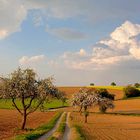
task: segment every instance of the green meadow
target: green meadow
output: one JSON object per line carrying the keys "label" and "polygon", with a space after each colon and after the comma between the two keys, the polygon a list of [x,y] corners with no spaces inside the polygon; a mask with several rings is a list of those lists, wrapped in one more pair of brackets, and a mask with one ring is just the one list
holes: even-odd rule
{"label": "green meadow", "polygon": [[[55,99],[52,100],[48,102],[44,103],[45,108],[48,109],[55,108],[59,108],[64,106],[68,106],[68,103],[64,103],[64,105],[61,100]],[[0,109],[16,109],[12,106],[12,102],[11,99],[0,99]],[[20,100],[17,99],[16,102],[17,106],[21,109],[22,109],[22,105]],[[35,105],[36,105],[36,102],[32,103]],[[27,102],[30,100],[25,101]]]}

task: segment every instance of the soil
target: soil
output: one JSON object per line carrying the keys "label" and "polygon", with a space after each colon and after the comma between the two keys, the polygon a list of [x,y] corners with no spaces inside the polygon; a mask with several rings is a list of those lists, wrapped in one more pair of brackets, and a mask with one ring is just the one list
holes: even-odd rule
{"label": "soil", "polygon": [[140,117],[132,116],[115,115],[97,114],[90,114],[90,116],[88,118],[88,122],[86,125],[84,122],[84,117],[80,115],[77,113],[74,112],[72,113],[73,117],[73,123],[75,123],[79,122],[79,123],[82,127],[82,129],[84,132],[86,136],[87,140],[139,140],[140,136]]}
{"label": "soil", "polygon": [[[21,131],[17,128],[20,128],[21,122],[22,121],[21,118],[20,114],[15,110],[8,110],[0,109],[0,140],[7,140],[11,137],[15,136],[16,134],[27,133],[26,131]],[[28,117],[26,128],[32,128],[32,129],[44,124],[45,123],[46,123],[57,113],[55,112],[36,112],[32,114]]]}

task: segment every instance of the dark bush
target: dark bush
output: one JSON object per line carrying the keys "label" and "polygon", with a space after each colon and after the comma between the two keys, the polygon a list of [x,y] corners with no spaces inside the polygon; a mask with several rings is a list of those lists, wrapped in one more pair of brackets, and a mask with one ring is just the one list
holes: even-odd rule
{"label": "dark bush", "polygon": [[103,98],[107,98],[113,100],[115,99],[115,95],[114,94],[110,94],[107,90],[108,89],[98,89],[94,92]]}
{"label": "dark bush", "polygon": [[94,86],[94,83],[90,83],[90,86]]}
{"label": "dark bush", "polygon": [[140,88],[140,84],[139,83],[136,83],[135,82],[134,87],[139,88]]}
{"label": "dark bush", "polygon": [[128,86],[123,89],[124,93],[124,97],[127,98],[132,97],[136,97],[140,96],[140,90],[139,90],[134,87],[129,85],[130,86]]}
{"label": "dark bush", "polygon": [[116,86],[116,84],[117,83],[113,82],[112,81],[111,86]]}

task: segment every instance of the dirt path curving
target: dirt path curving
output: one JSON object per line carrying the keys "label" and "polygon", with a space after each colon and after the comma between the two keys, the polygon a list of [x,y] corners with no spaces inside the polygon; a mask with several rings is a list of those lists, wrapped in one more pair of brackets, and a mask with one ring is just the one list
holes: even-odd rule
{"label": "dirt path curving", "polygon": [[50,131],[39,138],[37,139],[40,140],[46,140],[48,138],[55,132],[59,125],[61,121],[62,117],[64,113],[63,113],[56,123],[54,127],[52,127],[54,128],[50,130]]}
{"label": "dirt path curving", "polygon": [[62,140],[70,140],[71,131],[69,122],[68,119],[69,121],[70,112],[67,113],[66,125],[64,134]]}

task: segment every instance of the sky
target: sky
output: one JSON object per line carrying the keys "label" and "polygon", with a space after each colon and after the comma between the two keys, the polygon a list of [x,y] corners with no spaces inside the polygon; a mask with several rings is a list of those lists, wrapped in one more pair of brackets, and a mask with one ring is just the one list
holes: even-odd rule
{"label": "sky", "polygon": [[114,82],[118,85],[125,85],[140,82],[140,0],[0,0],[0,76],[6,76],[14,70],[20,67],[24,69],[27,68],[31,68],[35,70],[39,77],[44,78],[51,76],[55,77],[55,84],[61,86],[73,86],[88,85],[93,82],[96,85],[108,85],[112,82]]}

